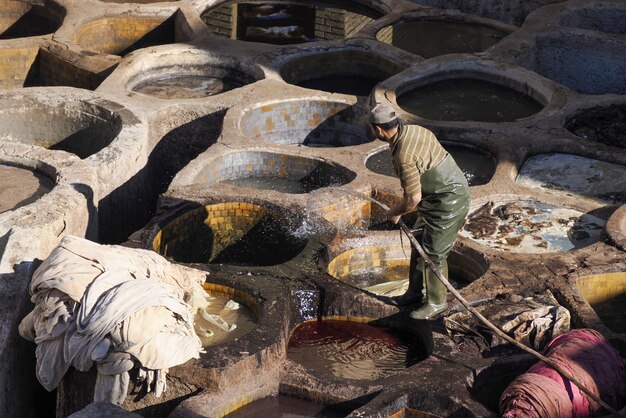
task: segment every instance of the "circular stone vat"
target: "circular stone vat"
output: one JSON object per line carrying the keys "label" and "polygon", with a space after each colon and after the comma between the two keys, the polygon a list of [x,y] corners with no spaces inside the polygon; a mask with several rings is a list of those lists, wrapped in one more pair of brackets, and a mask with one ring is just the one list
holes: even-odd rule
{"label": "circular stone vat", "polygon": [[583,111],[572,117],[566,124],[566,129],[578,137],[591,141],[619,147],[626,148],[626,119],[624,116],[626,113],[626,104],[597,107]]}
{"label": "circular stone vat", "polygon": [[256,141],[287,145],[301,145],[315,147],[341,147],[361,144],[371,142],[374,138],[370,137],[363,120],[367,112],[363,107],[351,106],[345,103],[319,100],[299,100],[259,105],[246,111],[241,119],[241,127],[245,135]]}
{"label": "circular stone vat", "polygon": [[[492,177],[495,171],[496,165],[495,159],[488,153],[477,148],[470,146],[447,143],[442,141],[444,148],[451,154],[466,178],[470,186],[482,185],[488,183]],[[387,176],[396,177],[391,157],[391,152],[388,148],[373,155],[367,159],[366,166],[370,171]]]}
{"label": "circular stone vat", "polygon": [[267,266],[280,264],[290,260],[299,254],[305,247],[309,240],[297,234],[302,221],[292,214],[245,202],[227,202],[213,204],[189,210],[164,223],[157,232],[151,244],[152,249],[158,253],[179,262],[222,264],[253,266]]}
{"label": "circular stone vat", "polygon": [[602,32],[609,33],[617,33],[622,34],[626,33],[626,25],[623,24],[626,20],[626,8],[604,7],[599,6],[591,8],[583,8],[572,11],[561,17],[560,24],[563,26]]}
{"label": "circular stone vat", "polygon": [[591,306],[607,327],[618,333],[626,333],[626,324],[623,322],[626,314],[626,272],[618,272],[614,273],[596,274],[579,277],[577,280],[577,286],[580,293]]}
{"label": "circular stone vat", "polygon": [[289,61],[281,67],[281,75],[286,82],[306,88],[330,92],[362,96],[368,96],[376,84],[383,80],[403,71],[405,67],[372,53],[360,51],[348,50],[316,54],[298,58]]}
{"label": "circular stone vat", "polygon": [[475,23],[444,20],[421,19],[412,21],[403,21],[383,28],[376,34],[377,40],[390,44],[406,51],[426,58],[430,58],[441,55],[456,53],[472,53],[484,51],[497,43],[510,33],[488,25]]}
{"label": "circular stone vat", "polygon": [[532,157],[525,161],[516,180],[517,183],[527,187],[539,189],[546,193],[556,194],[577,197],[591,197],[601,202],[612,204],[626,203],[626,166],[615,164],[569,154],[555,154],[542,154]]}
{"label": "circular stone vat", "polygon": [[397,99],[398,105],[409,113],[431,120],[452,121],[509,122],[532,116],[542,110],[543,105],[531,97],[518,91],[506,86],[475,78],[453,78],[437,81],[420,86],[401,94]]}
{"label": "circular stone vat", "polygon": [[346,416],[346,411],[337,409],[336,407],[326,405],[295,397],[280,394],[277,396],[271,396],[255,401],[236,410],[224,416],[224,418],[243,418],[276,417],[285,418],[292,417],[296,418],[312,417],[341,418]]}
{"label": "circular stone vat", "polygon": [[294,1],[270,3],[232,1],[215,8],[210,9],[201,15],[204,22],[216,36],[252,42],[257,42],[282,45],[302,43],[321,40],[339,40],[352,36],[369,23],[382,16],[381,12],[353,1],[333,1],[317,2],[313,5]]}
{"label": "circular stone vat", "polygon": [[156,17],[152,18],[140,17],[107,17],[90,21],[81,26],[72,37],[72,41],[83,46],[84,48],[104,54],[123,56],[138,49],[161,45],[188,41],[184,34],[185,32],[177,28],[177,22],[176,15],[181,12],[177,12],[168,17]]}
{"label": "circular stone vat", "polygon": [[[389,245],[391,246],[368,246],[351,249],[335,257],[328,265],[327,272],[337,279],[349,285],[378,295],[391,297],[404,294],[408,288],[408,283],[411,249],[407,247]],[[479,263],[471,258],[456,252],[451,252],[448,257],[449,275],[449,281],[457,290],[464,287],[484,274],[485,268]]]}
{"label": "circular stone vat", "polygon": [[373,380],[383,378],[405,369],[425,359],[428,355],[425,343],[417,335],[398,329],[372,323],[359,322],[348,320],[326,319],[305,322],[297,326],[289,339],[287,354],[289,359],[322,376],[355,380]]}
{"label": "circular stone vat", "polygon": [[61,25],[65,16],[65,9],[52,2],[47,2],[47,5],[34,5],[25,1],[19,1],[3,0],[0,4],[0,39],[10,39],[45,35],[55,32]]}
{"label": "circular stone vat", "polygon": [[207,97],[221,93],[252,83],[257,80],[254,76],[236,68],[217,65],[210,66],[193,66],[183,67],[175,66],[156,69],[147,74],[145,72],[130,81],[127,88],[131,91],[163,99],[183,99]]}
{"label": "circular stone vat", "polygon": [[215,159],[208,164],[196,178],[195,182],[201,182],[205,181],[209,183],[221,182],[249,188],[279,191],[283,193],[297,194],[306,193],[324,187],[343,185],[353,180],[357,175],[353,172],[336,164],[315,159],[292,155],[255,151],[247,151],[228,154]]}
{"label": "circular stone vat", "polygon": [[501,250],[519,253],[543,253],[565,251],[584,247],[599,241],[606,220],[596,216],[592,213],[584,213],[577,210],[533,200],[519,200],[512,202],[489,202],[470,214],[467,223],[461,231],[461,235],[469,238],[483,245]]}
{"label": "circular stone vat", "polygon": [[29,204],[37,200],[42,196],[48,193],[54,186],[53,181],[44,175],[33,170],[0,163],[0,213],[16,209]]}
{"label": "circular stone vat", "polygon": [[208,295],[209,304],[202,313],[199,309],[194,318],[194,326],[196,333],[200,338],[204,348],[237,340],[253,330],[258,324],[258,317],[250,307],[257,307],[254,299],[249,295],[233,288],[206,282],[203,286]]}
{"label": "circular stone vat", "polygon": [[100,106],[82,101],[69,101],[61,103],[50,101],[45,103],[31,99],[5,101],[0,107],[0,140],[39,146],[55,150],[62,150],[75,154],[81,158],[85,158],[98,152],[111,143],[117,136],[122,128],[122,120],[120,116]]}

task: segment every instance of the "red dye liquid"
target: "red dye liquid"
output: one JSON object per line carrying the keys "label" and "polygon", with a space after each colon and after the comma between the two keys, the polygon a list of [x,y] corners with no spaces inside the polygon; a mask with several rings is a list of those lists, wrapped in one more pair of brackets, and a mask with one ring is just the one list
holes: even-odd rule
{"label": "red dye liquid", "polygon": [[296,328],[289,342],[288,357],[292,360],[315,372],[346,379],[367,380],[382,378],[404,369],[424,359],[427,355],[424,343],[415,335],[395,329],[371,324],[337,320],[307,322]]}

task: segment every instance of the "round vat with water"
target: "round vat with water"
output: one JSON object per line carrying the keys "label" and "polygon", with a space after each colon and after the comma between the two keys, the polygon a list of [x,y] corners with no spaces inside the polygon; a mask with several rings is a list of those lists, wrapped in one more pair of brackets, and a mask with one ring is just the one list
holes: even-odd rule
{"label": "round vat with water", "polygon": [[426,58],[430,58],[441,55],[456,53],[469,53],[482,52],[496,44],[511,32],[497,27],[473,22],[444,19],[422,18],[423,19],[405,20],[386,27],[377,32],[376,37],[379,41],[387,43],[409,52]]}
{"label": "round vat with water", "polygon": [[626,202],[626,166],[570,154],[552,153],[533,156],[525,161],[516,180],[518,184],[531,188],[540,189],[546,193],[562,195],[577,198],[590,198],[602,203],[619,204]]}
{"label": "round vat with water", "polygon": [[405,330],[373,322],[338,319],[324,319],[304,322],[294,329],[288,342],[287,357],[319,377],[354,380],[374,380],[390,376],[422,361],[429,356],[426,344],[419,335]]}
{"label": "round vat with water", "polygon": [[9,211],[22,207],[34,202],[44,195],[51,191],[54,186],[54,181],[47,176],[35,170],[29,168],[25,168],[0,162],[0,214]]}
{"label": "round vat with water", "polygon": [[544,105],[532,97],[511,87],[477,78],[473,78],[468,76],[443,79],[414,87],[398,96],[397,101],[398,105],[407,112],[431,120],[472,122],[510,122],[530,117],[541,111]]}
{"label": "round vat with water", "polygon": [[[350,285],[377,295],[391,297],[404,294],[408,288],[411,250],[408,246],[392,245],[365,246],[349,250],[338,255],[328,264],[327,271],[330,275],[343,282]],[[453,251],[448,255],[449,281],[455,288],[460,289],[481,276],[486,270],[483,264],[465,255]]]}
{"label": "round vat with water", "polygon": [[460,234],[478,243],[495,249],[519,253],[543,253],[567,251],[585,247],[594,243],[600,239],[606,220],[592,212],[586,213],[560,205],[559,206],[534,200],[518,200],[505,202],[489,202],[478,208],[471,210],[467,221]]}
{"label": "round vat with water", "polygon": [[613,272],[615,273],[594,274],[579,277],[576,282],[576,286],[583,297],[591,306],[606,326],[615,332],[622,333],[626,333],[626,325],[624,322],[626,311],[626,272]]}
{"label": "round vat with water", "polygon": [[[442,145],[451,155],[454,159],[466,178],[470,186],[481,185],[488,183],[491,179],[495,171],[496,165],[495,159],[487,152],[475,147],[442,141]],[[391,157],[391,150],[385,149],[367,158],[366,166],[370,171],[392,177],[396,176]]]}
{"label": "round vat with water", "polygon": [[376,84],[383,80],[392,76],[405,69],[405,67],[379,55],[364,51],[350,50],[320,53],[292,59],[281,67],[281,75],[286,82],[306,88],[330,92],[362,96],[368,96]]}
{"label": "round vat with water", "polygon": [[607,145],[626,148],[626,118],[623,117],[626,113],[626,104],[615,104],[610,106],[600,107],[596,107],[582,111],[572,116],[566,123],[565,128],[573,134],[582,139]]}
{"label": "round vat with water", "polygon": [[214,8],[210,8],[200,16],[215,36],[245,41],[282,45],[303,43],[324,40],[339,40],[352,36],[369,23],[382,16],[381,11],[357,2],[332,0],[307,4],[295,1],[275,2],[231,1]]}
{"label": "round vat with water", "polygon": [[202,286],[207,294],[208,306],[197,310],[194,319],[194,328],[202,343],[203,347],[215,346],[237,340],[252,331],[258,324],[258,305],[251,295],[233,288],[213,283],[206,283]]}
{"label": "round vat with water", "polygon": [[363,107],[350,105],[340,102],[312,99],[263,104],[252,108],[243,113],[240,126],[243,132],[248,138],[256,142],[267,142],[277,144],[316,147],[343,147],[371,142],[374,138],[366,129],[363,119],[368,111]]}
{"label": "round vat with water", "polygon": [[356,177],[355,173],[337,164],[300,156],[260,151],[243,151],[225,155],[215,159],[205,166],[195,179],[195,183],[203,182],[212,183],[218,182],[232,184],[240,187],[267,190],[275,190],[283,193],[296,194],[308,193],[319,188],[342,185],[351,181]]}
{"label": "round vat with water", "polygon": [[0,105],[0,139],[7,141],[39,146],[55,150],[62,150],[75,154],[81,158],[85,158],[98,152],[108,145],[115,139],[122,129],[122,120],[120,116],[103,107],[83,101],[77,100],[63,102],[62,106],[52,100],[40,100],[32,98],[24,98],[7,101]]}
{"label": "round vat with water", "polygon": [[246,202],[224,202],[199,207],[172,215],[168,220],[159,225],[151,241],[151,249],[178,262],[222,264],[253,266],[267,266],[281,264],[294,258],[306,247],[308,239],[297,232],[302,226],[302,221],[297,215]]}

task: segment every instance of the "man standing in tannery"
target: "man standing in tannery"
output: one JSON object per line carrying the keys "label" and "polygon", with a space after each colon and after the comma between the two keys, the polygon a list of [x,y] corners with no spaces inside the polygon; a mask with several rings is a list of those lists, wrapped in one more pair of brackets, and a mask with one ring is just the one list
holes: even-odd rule
{"label": "man standing in tannery", "polygon": [[[432,132],[418,125],[405,124],[398,118],[394,109],[387,103],[378,103],[371,109],[370,122],[377,138],[389,143],[394,168],[404,192],[403,199],[386,213],[394,224],[400,220],[400,216],[417,209],[419,216],[413,231],[415,237],[444,277],[448,278],[447,257],[453,246],[458,232],[463,225],[470,206],[469,186],[465,177],[453,158],[442,146]],[[409,314],[412,319],[428,320],[447,310],[448,306],[446,300],[447,290],[444,285],[418,254],[416,250],[412,249],[410,265],[409,286],[405,294],[390,299],[390,303],[399,306],[421,302],[420,306]]]}

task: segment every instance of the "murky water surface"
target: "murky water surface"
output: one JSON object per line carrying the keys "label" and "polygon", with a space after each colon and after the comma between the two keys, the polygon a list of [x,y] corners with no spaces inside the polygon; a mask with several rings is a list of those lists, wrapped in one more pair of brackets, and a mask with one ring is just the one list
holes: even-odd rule
{"label": "murky water surface", "polygon": [[471,23],[429,20],[421,20],[410,22],[403,22],[393,26],[391,38],[391,44],[397,47],[426,58],[453,53],[466,53],[481,52],[496,44],[508,33],[491,27]]}
{"label": "murky water surface", "polygon": [[468,221],[462,230],[461,235],[468,237],[484,245],[506,251],[525,253],[540,253],[562,251],[566,251],[587,246],[599,240],[604,225],[606,221],[591,214],[567,208],[554,206],[537,201],[520,201],[495,205],[491,201],[469,215]]}
{"label": "murky water surface", "polygon": [[164,99],[179,99],[200,98],[210,96],[230,90],[242,85],[233,81],[207,76],[185,75],[161,78],[157,78],[145,81],[133,88],[132,91]]}
{"label": "murky water surface", "polygon": [[297,83],[299,86],[311,89],[320,90],[329,92],[361,96],[368,96],[372,89],[382,80],[369,77],[359,76],[330,76],[328,77],[308,80]]}
{"label": "murky water surface", "polygon": [[34,202],[44,195],[48,193],[54,186],[51,180],[44,176],[36,172],[31,170],[8,165],[0,165],[0,213],[16,209]]}
{"label": "murky water surface", "polygon": [[433,120],[457,121],[508,122],[531,116],[539,112],[543,106],[531,97],[507,87],[486,81],[469,78],[454,78],[440,81],[424,85],[399,96],[397,100],[399,106],[409,113]]}
{"label": "murky water surface", "polygon": [[[199,312],[194,316],[194,327],[197,335],[200,337],[203,347],[212,346],[236,340],[254,329],[257,325],[257,317],[250,308],[240,303],[234,303],[228,298],[217,296],[210,296],[208,306],[203,314]],[[230,330],[234,324],[234,329]]]}
{"label": "murky water surface", "polygon": [[322,375],[330,375],[343,379],[370,380],[389,376],[422,360],[427,356],[424,344],[414,335],[395,329],[364,323],[337,320],[308,321],[295,329],[289,341],[288,350],[288,358]]}
{"label": "murky water surface", "polygon": [[[488,154],[468,147],[446,144],[442,144],[447,151],[451,154],[466,178],[470,186],[475,185],[480,185],[488,183],[495,171],[496,164],[494,159]],[[389,176],[395,177],[396,175],[391,158],[391,151],[387,149],[370,157],[366,162],[366,167],[370,170],[377,173]]]}
{"label": "murky water surface", "polygon": [[261,399],[245,406],[225,416],[225,418],[304,418],[308,417],[341,418],[346,416],[348,412],[338,410],[331,407],[306,400],[284,395],[279,395]]}
{"label": "murky water surface", "polygon": [[299,194],[308,193],[312,191],[323,187],[327,187],[335,185],[340,185],[344,183],[343,179],[334,178],[316,179],[308,176],[302,180],[298,180],[287,178],[265,177],[255,177],[228,179],[220,182],[242,187],[265,190],[272,190],[289,194]]}

